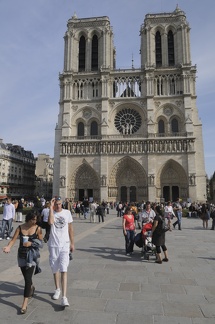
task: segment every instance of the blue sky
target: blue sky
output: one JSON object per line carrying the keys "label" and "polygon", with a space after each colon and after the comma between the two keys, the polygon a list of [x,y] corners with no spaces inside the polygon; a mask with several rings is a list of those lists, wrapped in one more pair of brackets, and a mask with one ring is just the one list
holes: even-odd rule
{"label": "blue sky", "polygon": [[215,45],[214,38],[215,22],[214,18],[215,6],[215,0],[198,1],[193,0],[61,0],[0,0],[0,19],[1,23],[0,34],[0,107],[1,111],[0,126],[0,136],[4,143],[9,143],[21,145],[27,150],[31,150],[36,157],[38,153],[46,153],[53,156],[54,148],[54,131],[57,120],[59,96],[59,84],[58,75],[63,69],[64,35],[66,31],[68,19],[76,13],[79,18],[98,16],[108,16],[112,25],[117,56],[117,67],[131,68],[132,53],[136,69],[140,67],[140,57],[139,53],[140,45],[139,29],[147,13],[170,12],[174,11],[177,4],[185,12],[191,28],[191,45],[192,65],[197,64],[197,105],[200,118],[203,124],[203,135],[206,172],[209,177],[215,172],[215,147],[214,132],[215,110],[215,74],[214,55]]}

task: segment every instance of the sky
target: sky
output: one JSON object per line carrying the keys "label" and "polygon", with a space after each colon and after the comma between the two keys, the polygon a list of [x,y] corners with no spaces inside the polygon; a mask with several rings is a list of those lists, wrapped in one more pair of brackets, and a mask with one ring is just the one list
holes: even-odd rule
{"label": "sky", "polygon": [[39,153],[47,153],[53,158],[55,129],[59,108],[59,73],[63,71],[64,43],[64,35],[67,29],[67,22],[75,13],[80,18],[103,16],[109,17],[114,34],[114,44],[116,48],[116,68],[132,68],[132,55],[135,69],[140,67],[140,38],[139,33],[141,25],[144,21],[145,15],[149,13],[173,12],[177,4],[185,13],[190,26],[191,52],[192,65],[197,65],[197,80],[196,84],[198,113],[203,125],[203,136],[206,174],[211,177],[215,170],[215,146],[214,133],[215,111],[215,66],[214,61],[215,43],[214,39],[215,21],[214,17],[215,7],[215,0],[209,0],[101,0],[0,0],[0,110],[1,114],[0,123],[0,137],[4,142],[22,146],[26,150],[31,150],[36,157]]}

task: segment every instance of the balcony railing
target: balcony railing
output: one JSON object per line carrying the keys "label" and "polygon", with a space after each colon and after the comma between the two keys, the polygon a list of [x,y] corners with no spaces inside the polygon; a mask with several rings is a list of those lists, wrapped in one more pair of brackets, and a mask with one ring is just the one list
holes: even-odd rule
{"label": "balcony railing", "polygon": [[194,137],[193,132],[179,132],[171,133],[173,132],[169,133],[149,133],[145,135],[139,134],[120,134],[104,135],[100,135],[80,136],[62,136],[62,138],[61,142],[69,141],[70,142],[75,141],[94,140],[96,141],[101,140],[106,140],[110,139],[111,140],[116,139],[118,140],[123,139],[121,140],[128,139],[126,140],[133,139],[131,140],[138,139],[157,138],[163,138],[182,137],[186,137],[184,138],[190,137]]}

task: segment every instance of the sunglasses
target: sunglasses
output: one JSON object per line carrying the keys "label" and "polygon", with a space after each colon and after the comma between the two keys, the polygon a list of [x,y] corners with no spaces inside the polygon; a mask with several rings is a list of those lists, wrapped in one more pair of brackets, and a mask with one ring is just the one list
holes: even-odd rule
{"label": "sunglasses", "polygon": [[57,200],[61,200],[61,197],[55,197],[56,202]]}

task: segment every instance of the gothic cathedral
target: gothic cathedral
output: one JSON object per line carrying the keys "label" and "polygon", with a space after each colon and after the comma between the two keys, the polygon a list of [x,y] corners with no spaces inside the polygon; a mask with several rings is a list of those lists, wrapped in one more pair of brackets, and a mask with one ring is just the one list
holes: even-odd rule
{"label": "gothic cathedral", "polygon": [[54,175],[53,194],[82,201],[84,197],[100,201],[128,201],[139,202],[144,200],[157,201],[175,200],[179,197],[183,200],[206,201],[206,175],[205,171],[201,122],[199,118],[196,103],[196,66],[191,64],[190,41],[190,28],[184,12],[177,7],[174,12],[169,13],[147,14],[140,28],[140,53],[141,59],[140,68],[116,69],[116,54],[113,42],[113,33],[108,16],[79,19],[75,14],[68,22],[65,35],[64,68],[59,77],[60,83],[60,96],[58,121],[55,131]]}

